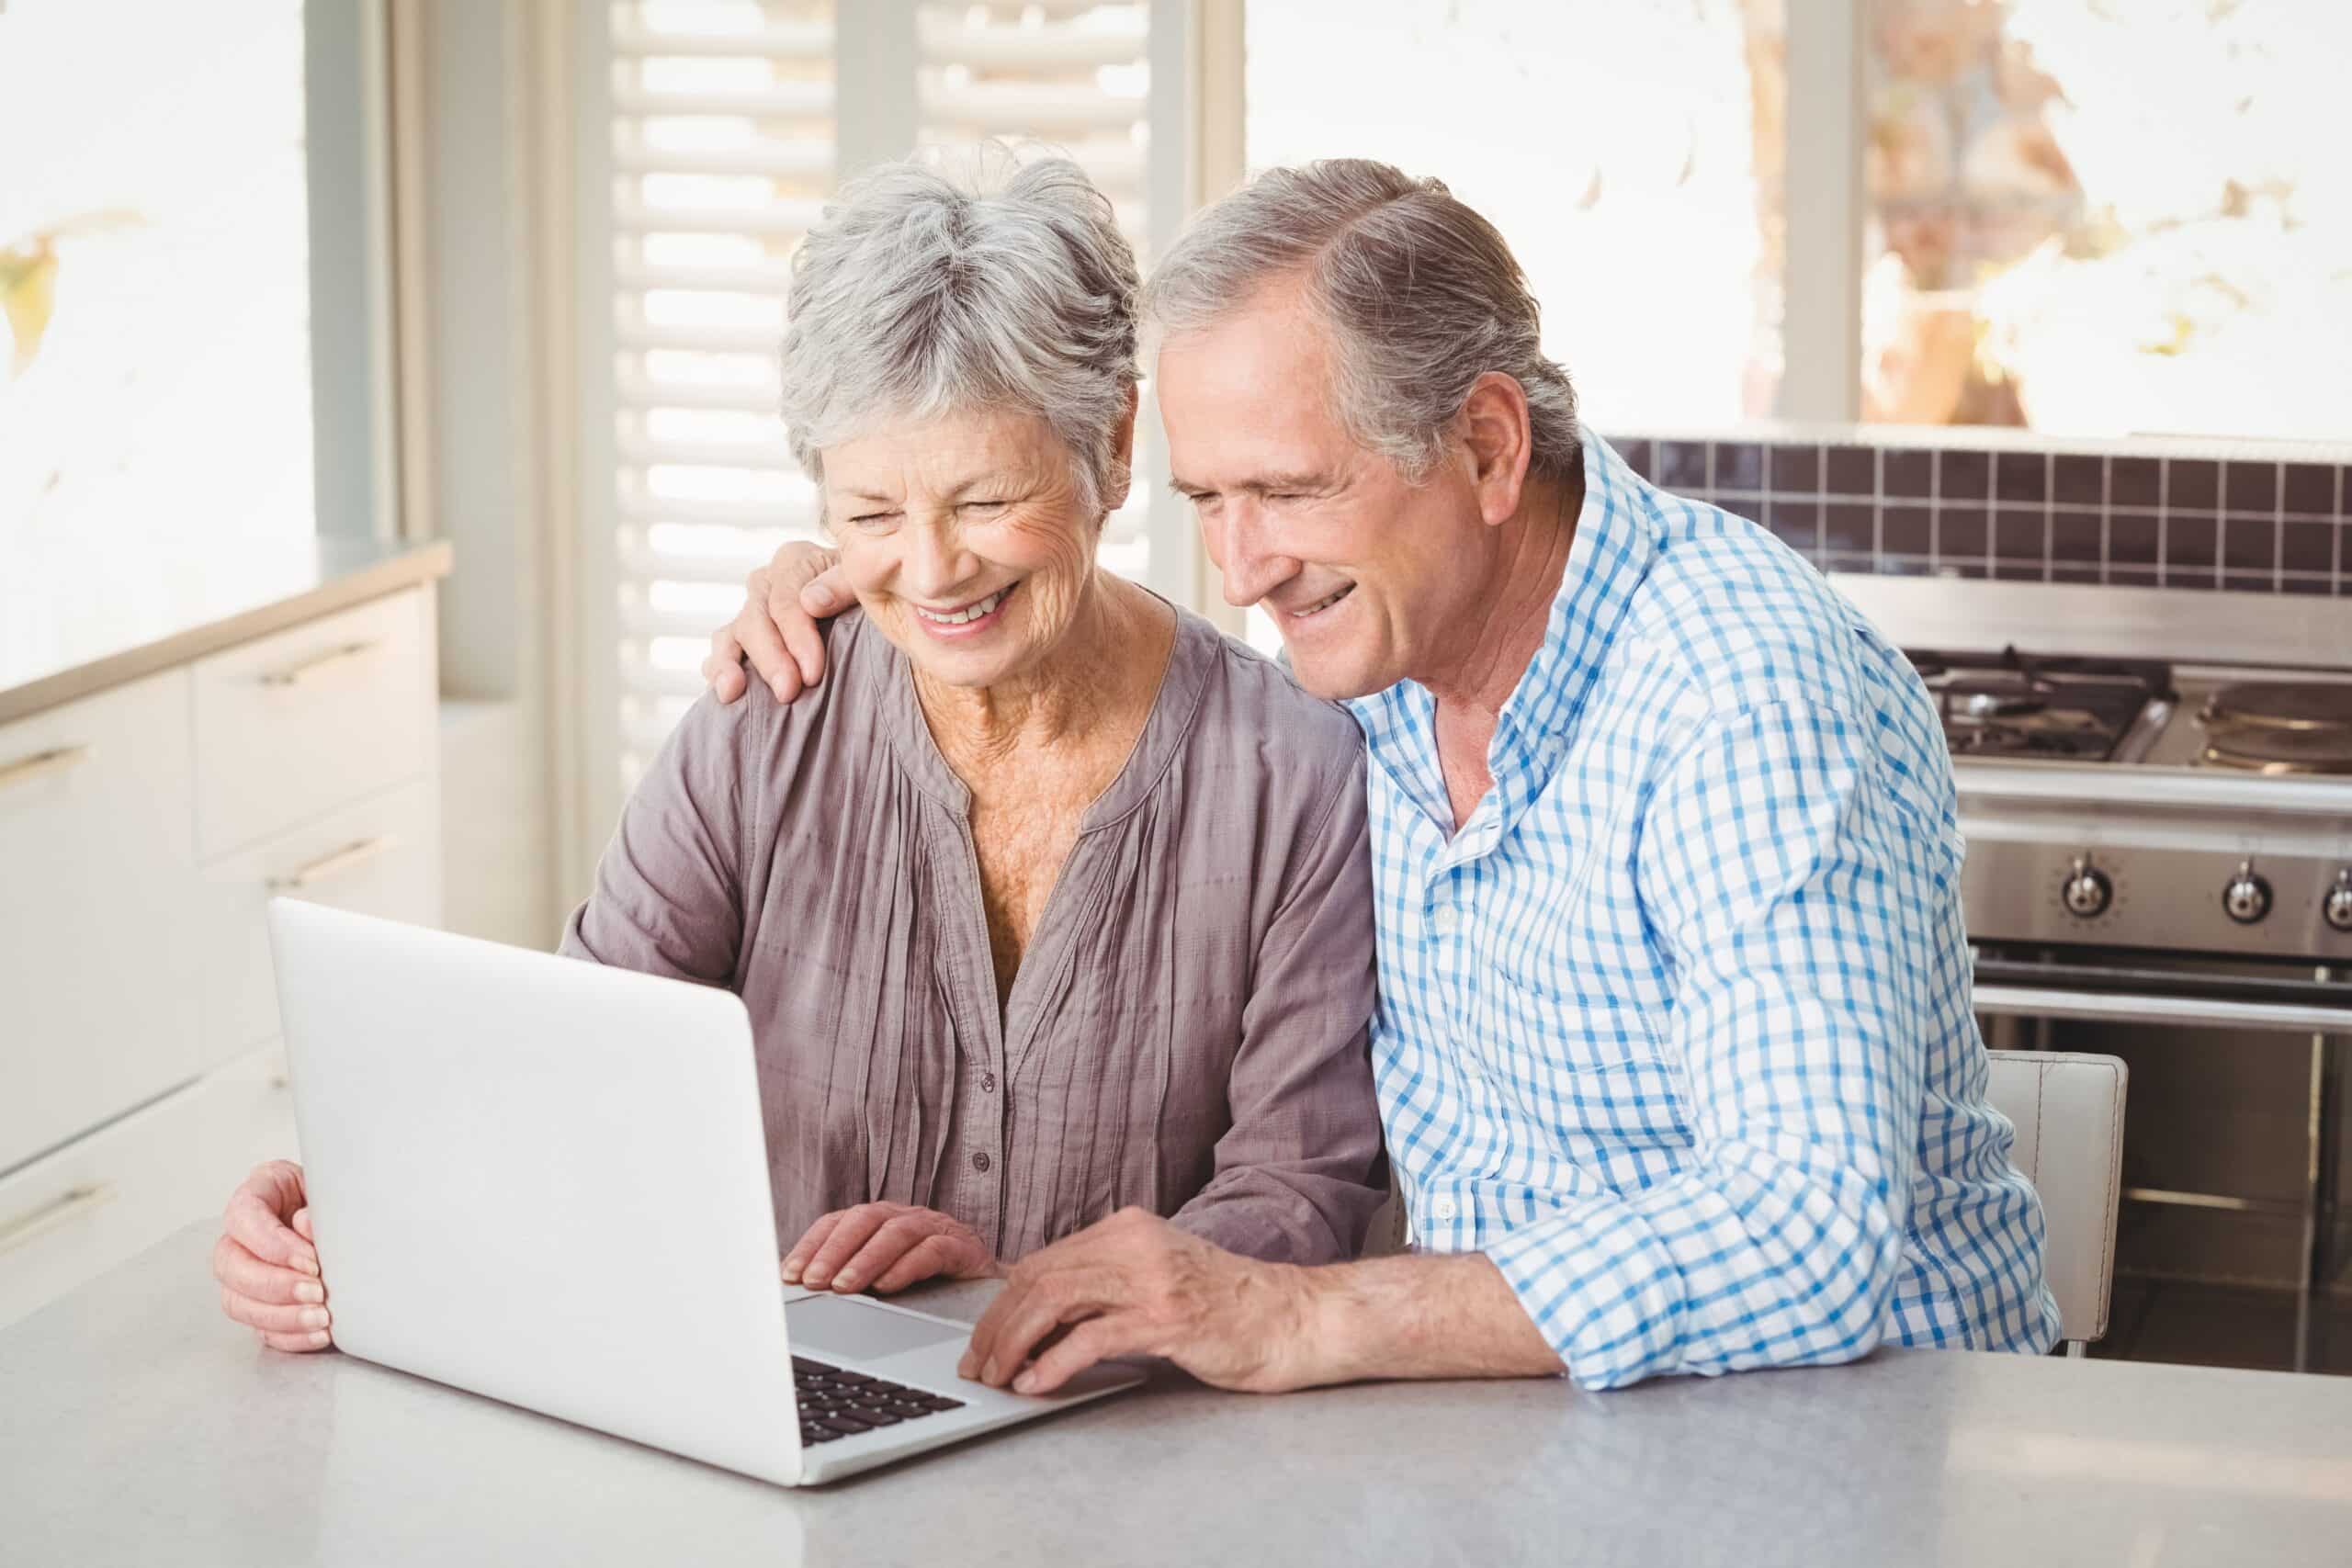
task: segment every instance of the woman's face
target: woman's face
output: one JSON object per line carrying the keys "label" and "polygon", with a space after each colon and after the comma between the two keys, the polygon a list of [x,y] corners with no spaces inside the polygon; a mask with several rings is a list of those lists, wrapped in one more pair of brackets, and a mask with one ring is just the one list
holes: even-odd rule
{"label": "woman's face", "polygon": [[986,688],[1036,668],[1069,630],[1092,577],[1102,512],[1085,507],[1069,453],[1043,419],[1025,413],[976,411],[888,426],[826,448],[822,454],[826,513],[848,580],[868,616],[926,675],[948,685]]}

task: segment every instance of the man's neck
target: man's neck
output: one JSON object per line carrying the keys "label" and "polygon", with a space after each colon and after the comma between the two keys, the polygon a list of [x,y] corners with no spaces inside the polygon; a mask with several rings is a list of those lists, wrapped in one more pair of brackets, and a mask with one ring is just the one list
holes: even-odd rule
{"label": "man's neck", "polygon": [[1561,586],[1574,538],[1584,490],[1578,480],[1562,484],[1534,479],[1527,488],[1517,513],[1498,526],[1469,612],[1461,618],[1462,638],[1435,649],[1431,667],[1414,677],[1434,695],[1440,712],[1481,717],[1488,729],[1529,667],[1547,633],[1550,610]]}
{"label": "man's neck", "polygon": [[1493,785],[1488,752],[1500,711],[1521,682],[1547,633],[1550,611],[1566,570],[1583,493],[1581,483],[1556,485],[1539,481],[1530,484],[1518,512],[1499,526],[1484,557],[1487,570],[1456,618],[1464,632],[1458,645],[1442,648],[1427,671],[1415,676],[1434,696],[1438,759],[1455,832],[1460,830]]}

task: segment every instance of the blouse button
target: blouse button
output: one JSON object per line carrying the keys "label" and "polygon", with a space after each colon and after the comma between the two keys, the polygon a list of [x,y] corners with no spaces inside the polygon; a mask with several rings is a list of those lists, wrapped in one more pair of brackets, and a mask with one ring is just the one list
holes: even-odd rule
{"label": "blouse button", "polygon": [[980,1081],[980,1088],[984,1093],[992,1093],[996,1086],[995,1075],[991,1072],[984,1074]]}
{"label": "blouse button", "polygon": [[991,1162],[987,1152],[976,1152],[972,1157],[972,1163],[975,1169],[985,1174],[990,1168]]}

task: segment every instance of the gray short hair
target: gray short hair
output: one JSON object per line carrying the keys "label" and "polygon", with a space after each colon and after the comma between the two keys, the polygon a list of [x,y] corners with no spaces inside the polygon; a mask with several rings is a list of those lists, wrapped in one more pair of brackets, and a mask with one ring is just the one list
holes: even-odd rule
{"label": "gray short hair", "polygon": [[1006,405],[1044,417],[1068,449],[1090,506],[1124,476],[1116,439],[1136,381],[1136,265],[1107,199],[1071,160],[1056,157],[1021,164],[1001,147],[983,150],[960,176],[926,159],[884,164],[845,185],[795,254],[781,357],[781,408],[793,454],[811,479],[822,483],[822,450],[876,421]]}
{"label": "gray short hair", "polygon": [[1498,371],[1518,379],[1530,405],[1533,470],[1563,481],[1581,475],[1582,455],[1575,395],[1566,371],[1541,351],[1539,306],[1500,232],[1434,178],[1414,180],[1389,164],[1361,159],[1333,159],[1270,170],[1201,212],[1158,266],[1144,296],[1144,314],[1164,333],[1207,326],[1285,274],[1304,277],[1310,304],[1332,332],[1336,365],[1335,409],[1352,435],[1417,481],[1428,475],[1443,452],[1446,432],[1480,375]]}

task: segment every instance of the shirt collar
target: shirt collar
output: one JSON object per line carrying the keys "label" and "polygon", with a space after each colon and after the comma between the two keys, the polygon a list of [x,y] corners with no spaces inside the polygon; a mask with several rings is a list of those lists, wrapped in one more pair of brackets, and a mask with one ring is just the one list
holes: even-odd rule
{"label": "shirt collar", "polygon": [[1545,778],[1565,748],[1622,624],[1657,553],[1659,520],[1646,486],[1600,436],[1585,436],[1584,492],[1570,556],[1550,610],[1544,639],[1498,716],[1496,750],[1507,743],[1542,763]]}
{"label": "shirt collar", "polygon": [[[1627,611],[1658,551],[1660,518],[1649,488],[1600,437],[1589,432],[1584,436],[1584,492],[1569,558],[1548,615],[1545,637],[1500,712],[1488,758],[1495,783],[1491,829],[1498,835],[1542,792],[1575,735],[1577,722]],[[1374,757],[1430,815],[1450,826],[1451,813],[1436,757],[1433,699],[1419,683],[1408,681],[1351,703]]]}

